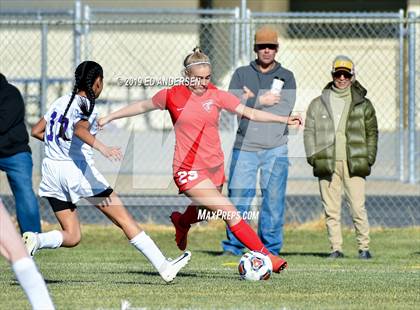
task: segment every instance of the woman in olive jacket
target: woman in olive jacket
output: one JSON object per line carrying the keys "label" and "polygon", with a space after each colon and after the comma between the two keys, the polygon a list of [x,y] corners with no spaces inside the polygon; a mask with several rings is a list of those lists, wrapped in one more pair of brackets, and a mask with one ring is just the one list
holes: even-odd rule
{"label": "woman in olive jacket", "polygon": [[306,116],[304,135],[305,149],[308,163],[313,167],[313,173],[319,180],[319,185],[322,203],[325,211],[328,235],[332,251],[329,258],[339,258],[344,257],[342,249],[342,240],[340,219],[341,213],[341,197],[342,187],[353,218],[359,250],[359,258],[364,259],[372,258],[369,249],[369,227],[365,205],[365,177],[369,175],[376,158],[377,151],[378,133],[377,121],[374,108],[371,102],[365,97],[367,92],[359,82],[355,80],[354,69],[354,64],[348,57],[339,55],[333,62],[332,74],[333,80],[324,89],[321,96],[314,99],[309,106]]}

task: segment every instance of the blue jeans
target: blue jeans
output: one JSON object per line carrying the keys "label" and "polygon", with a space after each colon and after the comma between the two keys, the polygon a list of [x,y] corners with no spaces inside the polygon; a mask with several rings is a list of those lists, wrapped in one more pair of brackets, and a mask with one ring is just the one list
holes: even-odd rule
{"label": "blue jeans", "polygon": [[[253,199],[256,194],[256,185],[258,170],[260,170],[260,186],[262,193],[262,204],[260,209],[258,225],[258,234],[265,247],[273,254],[278,255],[283,245],[283,232],[285,201],[285,196],[289,165],[287,144],[276,148],[253,152],[242,151],[238,149],[233,150],[228,183],[229,197],[240,213],[248,212]],[[245,246],[235,238],[227,226],[226,230],[227,239],[222,242],[223,251],[228,251],[240,256]]]}
{"label": "blue jeans", "polygon": [[32,169],[33,165],[31,153],[27,152],[21,152],[11,156],[0,158],[0,169],[6,173],[10,186],[15,198],[16,208],[16,213],[21,233],[28,231],[37,232],[41,232],[40,218],[38,201],[33,191],[32,184]]}

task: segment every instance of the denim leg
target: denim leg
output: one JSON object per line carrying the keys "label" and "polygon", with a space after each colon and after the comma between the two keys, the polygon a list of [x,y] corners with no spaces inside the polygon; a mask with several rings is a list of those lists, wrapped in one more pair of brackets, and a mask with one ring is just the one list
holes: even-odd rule
{"label": "denim leg", "polygon": [[288,157],[287,144],[276,148],[259,152],[260,165],[261,171],[260,185],[262,193],[262,202],[258,226],[259,235],[266,248],[273,254],[279,254],[283,244],[283,233],[285,202],[285,196],[288,173]]}
{"label": "denim leg", "polygon": [[3,158],[0,159],[0,169],[5,171],[12,191],[15,197],[16,209],[16,213],[21,233],[28,231],[37,232],[41,232],[40,218],[38,201],[33,191],[32,184],[32,170],[33,164],[31,154],[28,152],[21,152],[9,157]]}
{"label": "denim leg", "polygon": [[[255,189],[257,176],[258,162],[256,152],[247,152],[234,149],[232,153],[232,158],[230,167],[228,189],[230,199],[237,209],[241,214],[246,211],[249,211],[252,201],[256,193]],[[228,227],[226,227],[227,240],[222,241],[222,246],[224,251],[229,251],[237,255],[241,255],[244,248],[244,245],[233,235]]]}

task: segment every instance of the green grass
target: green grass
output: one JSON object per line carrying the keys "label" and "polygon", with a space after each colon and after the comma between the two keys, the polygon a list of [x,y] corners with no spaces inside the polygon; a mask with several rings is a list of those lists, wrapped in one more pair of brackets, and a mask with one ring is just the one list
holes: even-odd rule
{"label": "green grass", "polygon": [[[325,258],[328,248],[325,231],[317,229],[286,229],[285,236],[284,256],[289,262],[289,269],[281,274],[274,274],[269,281],[251,282],[239,280],[236,264],[239,258],[218,256],[224,232],[219,224],[193,229],[190,239],[189,248],[193,254],[191,262],[172,284],[165,284],[142,256],[129,245],[119,230],[111,226],[107,227],[88,226],[84,228],[82,244],[73,249],[45,250],[37,253],[36,261],[46,280],[57,309],[120,309],[121,300],[128,300],[133,308],[170,308],[291,309],[418,309],[420,302],[420,228],[374,230],[371,234],[371,248],[374,258],[370,261],[358,261],[354,233],[348,230],[344,232],[345,251],[346,259],[332,261]],[[28,303],[5,260],[0,260],[0,309],[29,309]],[[149,229],[150,234],[165,253],[173,257],[180,255],[174,244],[172,230],[167,228],[159,229]]]}

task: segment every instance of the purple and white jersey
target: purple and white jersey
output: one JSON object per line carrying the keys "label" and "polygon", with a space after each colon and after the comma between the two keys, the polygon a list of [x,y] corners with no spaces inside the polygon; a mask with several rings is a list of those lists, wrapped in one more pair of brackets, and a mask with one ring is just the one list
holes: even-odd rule
{"label": "purple and white jersey", "polygon": [[[63,161],[85,161],[90,162],[93,158],[93,151],[91,147],[74,135],[75,124],[81,120],[87,120],[90,125],[90,133],[95,136],[98,130],[97,117],[97,110],[96,106],[89,118],[84,115],[79,105],[84,99],[89,104],[89,99],[76,95],[65,117],[63,115],[72,94],[68,94],[59,98],[53,103],[44,117],[47,123],[44,137],[45,147],[45,155],[48,159]],[[69,141],[59,137],[59,132],[61,124],[63,124],[63,129]]]}

